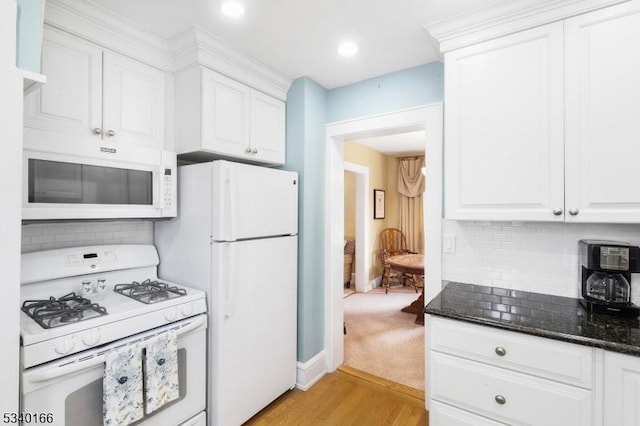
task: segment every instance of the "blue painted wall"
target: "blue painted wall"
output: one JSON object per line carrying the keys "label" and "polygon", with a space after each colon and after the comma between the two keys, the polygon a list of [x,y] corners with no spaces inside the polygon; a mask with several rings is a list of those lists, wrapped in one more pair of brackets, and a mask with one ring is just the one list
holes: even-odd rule
{"label": "blue painted wall", "polygon": [[328,123],[389,112],[443,101],[443,64],[438,62],[408,69],[331,90],[327,90],[306,76],[295,80],[287,93],[286,131],[287,152],[285,168],[299,172],[299,245],[298,278],[298,361],[306,362],[324,349],[324,299],[325,285],[324,281],[325,193],[325,128]]}
{"label": "blue painted wall", "polygon": [[404,109],[443,101],[443,63],[439,62],[431,63],[399,71],[330,90],[328,94],[327,117],[329,123]]}
{"label": "blue painted wall", "polygon": [[327,90],[308,78],[301,78],[294,81],[288,92],[286,118],[287,122],[286,137],[287,143],[286,168],[299,172],[299,228],[298,293],[298,361],[305,362],[324,349],[324,178],[324,132],[326,121],[326,104]]}
{"label": "blue painted wall", "polygon": [[41,73],[41,57],[43,0],[18,0],[17,33],[17,54],[16,63],[19,68],[37,73]]}

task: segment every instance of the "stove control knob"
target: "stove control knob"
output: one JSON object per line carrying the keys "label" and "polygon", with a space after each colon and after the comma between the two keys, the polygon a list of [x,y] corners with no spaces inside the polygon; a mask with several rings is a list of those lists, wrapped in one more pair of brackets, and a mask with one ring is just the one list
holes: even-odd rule
{"label": "stove control knob", "polygon": [[189,304],[182,307],[182,312],[183,316],[187,317],[192,315],[193,313],[193,308],[192,304]]}
{"label": "stove control knob", "polygon": [[176,309],[172,309],[166,312],[165,311],[164,318],[168,321],[174,321],[176,318],[177,314]]}
{"label": "stove control knob", "polygon": [[74,347],[75,343],[73,339],[74,338],[65,338],[56,344],[54,347],[55,352],[61,355],[64,355],[70,352]]}
{"label": "stove control knob", "polygon": [[97,331],[92,333],[87,333],[82,339],[82,341],[87,347],[91,347],[96,345],[100,340],[100,335]]}

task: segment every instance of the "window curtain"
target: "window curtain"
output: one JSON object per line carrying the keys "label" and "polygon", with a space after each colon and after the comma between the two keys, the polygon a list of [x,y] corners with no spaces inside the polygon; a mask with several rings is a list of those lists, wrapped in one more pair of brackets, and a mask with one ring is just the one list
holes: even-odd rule
{"label": "window curtain", "polygon": [[419,253],[424,253],[424,231],[423,208],[423,196],[425,185],[425,177],[421,170],[425,165],[425,156],[400,158],[398,168],[398,189],[400,201],[400,229],[407,239],[407,243],[409,250]]}

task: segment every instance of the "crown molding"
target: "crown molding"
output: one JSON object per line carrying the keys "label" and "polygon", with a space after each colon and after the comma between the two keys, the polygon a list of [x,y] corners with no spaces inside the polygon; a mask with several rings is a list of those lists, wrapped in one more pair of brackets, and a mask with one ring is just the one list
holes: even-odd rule
{"label": "crown molding", "polygon": [[143,62],[167,72],[173,72],[174,67],[168,42],[161,37],[142,30],[133,23],[90,1],[84,0],[46,0],[44,20],[46,24],[83,38],[109,49]]}
{"label": "crown molding", "polygon": [[194,26],[170,39],[169,43],[174,59],[174,63],[176,74],[195,65],[204,66],[279,99],[284,101],[291,82],[291,80],[255,58],[237,52],[219,38],[209,33],[199,26]]}
{"label": "crown molding", "polygon": [[426,24],[423,27],[435,41],[441,54],[449,51],[544,24],[564,19],[612,5],[625,2],[630,0],[526,0],[521,2],[504,1],[488,8],[478,9],[446,19]]}

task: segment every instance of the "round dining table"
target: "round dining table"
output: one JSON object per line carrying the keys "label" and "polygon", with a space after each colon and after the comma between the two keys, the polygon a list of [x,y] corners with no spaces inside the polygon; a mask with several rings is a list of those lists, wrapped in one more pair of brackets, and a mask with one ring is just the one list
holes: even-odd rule
{"label": "round dining table", "polygon": [[422,290],[418,298],[409,305],[402,308],[401,311],[413,314],[416,314],[415,324],[424,324],[424,254],[404,254],[387,258],[387,261],[393,270],[404,273],[409,274],[414,276],[414,280],[422,280]]}

